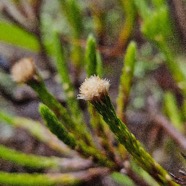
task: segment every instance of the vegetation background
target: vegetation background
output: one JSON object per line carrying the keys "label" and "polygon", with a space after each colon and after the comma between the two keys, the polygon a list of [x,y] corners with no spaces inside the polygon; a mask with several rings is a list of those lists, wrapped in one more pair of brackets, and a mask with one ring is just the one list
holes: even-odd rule
{"label": "vegetation background", "polygon": [[[12,182],[7,183],[2,178],[11,178],[11,174],[4,175],[4,173],[39,173],[46,174],[58,172],[70,175],[80,172],[74,182],[70,178],[67,182],[63,180],[43,183],[39,185],[71,185],[75,184],[96,185],[159,185],[152,178],[136,165],[125,151],[123,159],[124,165],[122,169],[116,172],[109,173],[103,169],[96,169],[94,173],[86,171],[94,166],[86,159],[79,159],[80,165],[74,162],[75,168],[68,168],[73,161],[65,153],[69,150],[75,161],[74,154],[67,147],[43,128],[33,128],[38,122],[43,123],[38,108],[41,98],[26,84],[19,85],[12,80],[10,73],[12,66],[18,61],[26,57],[33,58],[38,69],[48,89],[67,110],[75,114],[69,107],[79,108],[77,118],[83,116],[92,134],[96,136],[98,144],[104,145],[98,140],[105,137],[95,130],[96,125],[92,124],[90,108],[88,112],[85,102],[76,100],[80,84],[84,81],[85,77],[94,74],[92,68],[97,68],[95,72],[101,76],[110,80],[111,86],[109,92],[110,96],[118,115],[154,158],[159,163],[170,173],[179,184],[186,185],[184,168],[185,164],[184,155],[186,148],[185,128],[186,116],[186,66],[185,61],[186,39],[186,0],[140,0],[119,0],[115,1],[81,0],[0,0],[0,137],[0,185],[25,185],[26,176],[17,181],[12,178]],[[49,157],[68,157],[66,160],[67,168],[56,170],[46,166],[36,167],[32,165],[21,163],[20,157],[12,158],[10,154],[16,154],[12,149],[26,153]],[[136,46],[134,54],[126,54],[131,42]],[[119,99],[120,88],[122,91],[123,98]],[[75,99],[68,96],[72,91]],[[97,62],[97,66],[90,67],[95,61]],[[112,146],[117,146],[116,141],[112,141]],[[38,185],[29,182],[28,185]],[[65,85],[70,86],[65,89]],[[6,152],[10,155],[5,156]]]}

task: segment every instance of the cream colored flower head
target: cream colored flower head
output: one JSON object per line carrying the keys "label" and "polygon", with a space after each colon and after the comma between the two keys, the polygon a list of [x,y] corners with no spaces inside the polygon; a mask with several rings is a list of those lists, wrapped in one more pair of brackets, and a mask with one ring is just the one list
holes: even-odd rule
{"label": "cream colored flower head", "polygon": [[106,79],[102,79],[95,75],[94,75],[89,78],[86,78],[85,80],[80,87],[80,94],[78,95],[78,99],[83,99],[89,101],[99,100],[101,97],[107,94],[108,94],[108,90],[110,86],[110,84],[108,80]]}
{"label": "cream colored flower head", "polygon": [[16,63],[15,64],[12,68],[11,71],[12,78],[15,82],[20,83],[25,83],[34,78],[34,76],[36,73],[36,68],[34,62],[32,58],[23,58]]}

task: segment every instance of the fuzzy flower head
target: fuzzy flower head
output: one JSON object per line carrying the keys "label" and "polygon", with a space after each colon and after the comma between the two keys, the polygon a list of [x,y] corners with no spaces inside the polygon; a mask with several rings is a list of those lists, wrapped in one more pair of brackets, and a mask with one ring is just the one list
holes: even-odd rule
{"label": "fuzzy flower head", "polygon": [[109,81],[106,79],[102,79],[95,75],[94,75],[89,78],[86,78],[85,80],[80,87],[80,94],[78,95],[78,99],[83,99],[87,101],[93,101],[101,99],[101,97],[108,94],[108,90],[110,85]]}
{"label": "fuzzy flower head", "polygon": [[15,82],[20,83],[25,83],[34,78],[34,77],[36,73],[36,68],[34,62],[32,58],[24,58],[20,60],[12,67],[11,72],[12,78]]}

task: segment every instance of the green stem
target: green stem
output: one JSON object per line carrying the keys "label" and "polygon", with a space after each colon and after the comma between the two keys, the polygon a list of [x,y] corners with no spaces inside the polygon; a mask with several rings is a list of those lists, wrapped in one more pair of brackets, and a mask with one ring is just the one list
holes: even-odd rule
{"label": "green stem", "polygon": [[[83,64],[83,59],[82,49],[79,43],[79,39],[80,40],[84,29],[83,22],[83,18],[81,14],[80,8],[75,0],[60,0],[60,3],[64,14],[71,28],[72,34],[71,33],[72,45],[71,58],[76,68],[77,72],[77,78],[78,78],[81,65]],[[78,41],[78,44],[74,44],[72,43],[77,43]]]}
{"label": "green stem", "polygon": [[97,66],[97,62],[96,49],[96,42],[94,37],[92,36],[94,35],[89,35],[87,40],[86,49],[85,55],[86,67],[86,72],[88,77],[92,76],[90,75],[95,75],[97,74],[96,70]]}
{"label": "green stem", "polygon": [[64,186],[78,185],[82,182],[81,179],[76,176],[74,176],[70,174],[36,174],[18,173],[8,173],[1,171],[0,172],[0,184],[8,186],[54,186],[60,184],[61,184]]}
{"label": "green stem", "polygon": [[100,52],[98,50],[96,53],[96,59],[97,63],[96,70],[98,76],[101,77],[103,76],[103,63]]}
{"label": "green stem", "polygon": [[178,86],[183,92],[186,97],[186,77],[183,72],[181,68],[177,62],[176,62],[174,54],[173,54],[168,45],[166,41],[164,40],[160,40],[162,41],[159,41],[158,45],[161,50],[165,56],[166,59],[165,62],[172,75]]}
{"label": "green stem", "polygon": [[63,154],[63,156],[71,157],[72,156],[71,153],[72,153],[70,149],[65,146],[62,142],[55,138],[53,134],[44,126],[40,123],[36,121],[33,121],[33,120],[21,117],[16,117],[8,115],[8,114],[1,111],[0,112],[0,120],[7,123],[8,124],[13,126],[14,127],[22,128],[28,132],[38,140],[44,143],[52,149]]}
{"label": "green stem", "polygon": [[91,12],[91,14],[92,18],[95,31],[98,41],[98,42],[100,45],[104,45],[106,40],[105,38],[106,36],[106,15],[107,15],[106,11],[103,11],[103,10],[96,1],[90,1],[90,5],[89,5]]}
{"label": "green stem", "polygon": [[183,121],[182,120],[182,116],[177,104],[175,96],[170,92],[168,90],[166,93],[165,91],[164,100],[164,108],[165,112],[173,125],[174,125],[175,128],[178,129],[179,132],[183,133],[184,129]]}
{"label": "green stem", "polygon": [[5,160],[10,161],[19,165],[28,167],[36,169],[40,169],[51,168],[51,169],[56,168],[58,167],[59,159],[51,157],[45,157],[33,155],[26,154],[9,148],[2,145],[0,145],[0,158],[4,159]]}
{"label": "green stem", "polygon": [[134,68],[136,60],[136,44],[133,42],[131,42],[128,47],[126,53],[124,60],[124,65],[122,71],[122,75],[120,76],[119,93],[117,99],[117,114],[122,121],[125,121],[124,116],[124,112],[126,108],[128,101],[130,92],[132,85],[132,81],[134,70]]}
{"label": "green stem", "polygon": [[59,0],[61,5],[61,7],[66,18],[72,29],[72,33],[75,38],[79,38],[81,35],[83,31],[83,20],[82,20],[83,18],[81,14],[80,9],[77,2],[74,0]]}
{"label": "green stem", "polygon": [[[102,63],[100,54],[96,51],[96,41],[92,34],[91,33],[88,37],[87,41],[85,54],[86,68],[86,72],[88,77],[92,76],[93,75],[101,75],[102,73]],[[92,107],[92,105],[88,104],[88,110],[90,117],[90,123],[94,131],[96,136],[101,140],[97,140],[100,142],[101,146],[107,149],[110,155],[111,154],[112,154],[110,157],[114,158],[113,149],[111,151],[111,145],[110,147],[108,137],[106,134],[105,128],[101,119],[97,113],[95,112],[95,108]]]}
{"label": "green stem", "polygon": [[172,186],[176,186],[177,185],[172,179],[166,170],[165,170],[148,154],[140,143],[135,137],[128,129],[124,123],[119,119],[117,117],[113,106],[108,95],[104,95],[99,101],[92,101],[92,103],[100,114],[104,117],[103,118],[110,128],[115,135],[119,142],[124,145],[128,152],[132,155],[142,168],[148,172],[156,181],[162,185]]}
{"label": "green stem", "polygon": [[22,152],[17,151],[4,146],[5,145],[0,145],[0,158],[14,163],[25,167],[29,167],[33,169],[49,169],[56,172],[57,171],[78,171],[82,169],[89,168],[93,164],[90,160],[86,160],[78,158],[77,159],[73,158],[66,158],[48,157],[40,156],[36,155],[26,154]]}
{"label": "green stem", "polygon": [[90,114],[90,123],[92,127],[94,133],[97,138],[98,141],[101,146],[105,151],[105,152],[110,159],[114,161],[116,160],[116,157],[113,146],[112,145],[112,137],[111,132],[105,124],[104,126],[104,122],[93,106],[94,105],[88,104],[88,110]]}
{"label": "green stem", "polygon": [[77,133],[77,136],[80,138],[84,138],[84,139],[88,145],[89,144],[93,145],[92,139],[90,134],[88,133],[86,129],[83,124],[75,121],[76,118],[72,118],[69,114],[65,107],[62,106],[56,99],[47,89],[41,77],[40,78],[38,74],[38,79],[29,81],[28,84],[29,85],[34,89],[41,101],[49,107],[57,116],[63,122],[65,126],[69,131]]}
{"label": "green stem", "polygon": [[0,172],[0,185],[13,186],[55,186],[59,185],[66,186],[70,186],[74,185],[75,186],[82,185],[86,185],[88,181],[94,178],[102,176],[108,175],[110,170],[107,168],[102,167],[98,168],[91,168],[87,170],[74,173],[73,172],[69,173],[60,174],[60,173],[41,174],[37,174],[17,173],[8,173],[1,171]]}
{"label": "green stem", "polygon": [[65,128],[59,121],[55,115],[49,108],[42,104],[41,104],[39,109],[43,119],[45,120],[46,124],[51,131],[53,133],[61,140],[67,145],[71,148],[79,152],[86,157],[92,157],[94,161],[101,164],[102,165],[110,167],[113,167],[114,165],[113,163],[109,161],[107,157],[106,157],[97,150],[95,148],[88,146],[81,140],[77,140],[74,135],[66,130]]}
{"label": "green stem", "polygon": [[57,69],[60,76],[61,82],[66,98],[68,108],[71,114],[77,121],[78,122],[82,123],[83,121],[83,116],[80,110],[77,100],[75,96],[75,91],[69,75],[69,72],[66,59],[65,58],[64,50],[62,46],[61,45],[60,39],[57,33],[53,33],[53,53],[55,57],[56,61],[55,59]]}
{"label": "green stem", "polygon": [[136,19],[135,20],[136,16],[136,8],[133,0],[119,0],[120,3],[123,9],[125,16],[125,20],[124,25],[123,25],[119,34],[118,40],[117,44],[118,44],[119,49],[121,49],[126,45],[129,38],[132,34],[133,31],[135,27],[134,26]]}

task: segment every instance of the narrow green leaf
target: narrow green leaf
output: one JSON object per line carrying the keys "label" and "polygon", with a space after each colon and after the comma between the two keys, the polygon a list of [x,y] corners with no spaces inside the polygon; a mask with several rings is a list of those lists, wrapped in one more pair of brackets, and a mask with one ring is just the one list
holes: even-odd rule
{"label": "narrow green leaf", "polygon": [[117,113],[120,118],[123,119],[123,113],[126,108],[129,97],[130,92],[132,85],[132,80],[134,72],[134,70],[136,59],[136,44],[133,42],[131,42],[128,47],[126,51],[126,53],[124,59],[124,63],[121,76],[120,75],[119,93],[117,99]]}
{"label": "narrow green leaf", "polygon": [[4,21],[0,21],[0,41],[4,42],[8,44],[15,45],[15,46],[30,50],[36,52],[38,52],[40,50],[40,46],[38,41],[36,37],[32,34],[29,33],[18,27],[17,26],[10,23]]}
{"label": "narrow green leaf", "polygon": [[104,76],[103,75],[103,63],[100,52],[98,50],[96,53],[96,63],[97,61],[96,74],[100,77]]}
{"label": "narrow green leaf", "polygon": [[65,156],[70,156],[70,149],[65,146],[61,143],[49,132],[47,128],[40,123],[36,121],[22,117],[18,117],[12,116],[0,110],[0,121],[2,121],[16,128],[22,128],[39,141],[43,142],[44,143],[52,149],[53,149],[58,152],[59,152]]}
{"label": "narrow green leaf", "polygon": [[83,123],[83,117],[79,106],[76,98],[75,93],[74,87],[72,83],[70,78],[69,71],[67,63],[67,59],[65,57],[65,53],[60,41],[59,35],[57,33],[53,33],[53,56],[55,57],[55,61],[56,65],[61,81],[62,86],[65,93],[67,104],[69,110],[72,116],[72,117],[76,118],[76,121],[80,123]]}
{"label": "narrow green leaf", "polygon": [[0,183],[1,185],[12,186],[52,186],[61,185],[65,186],[78,185],[80,182],[81,184],[81,179],[80,179],[76,176],[74,176],[70,174],[37,174],[19,173],[9,173],[1,171],[0,172]]}
{"label": "narrow green leaf", "polygon": [[96,68],[97,70],[97,62],[96,47],[96,43],[95,39],[92,34],[88,36],[86,48],[85,55],[86,69],[87,75],[89,78],[92,74],[93,75],[97,74]]}
{"label": "narrow green leaf", "polygon": [[71,135],[59,121],[52,111],[46,106],[44,104],[40,104],[39,109],[39,111],[46,124],[52,133],[53,133],[61,140],[66,144],[72,148],[73,148],[77,145],[76,144],[74,136]]}
{"label": "narrow green leaf", "polygon": [[9,115],[4,112],[0,111],[0,121],[6,122],[7,123],[11,125],[14,123],[14,117]]}
{"label": "narrow green leaf", "polygon": [[165,111],[168,117],[171,121],[171,122],[174,126],[177,129],[181,132],[185,131],[184,130],[184,127],[182,119],[180,110],[179,109],[177,104],[176,99],[172,93],[170,92],[166,92],[164,96],[164,105]]}
{"label": "narrow green leaf", "polygon": [[83,22],[82,18],[83,19],[80,11],[80,7],[78,5],[77,1],[73,0],[60,0],[61,6],[65,16],[66,16],[67,19],[72,29],[72,33],[76,39],[80,37],[83,31]]}
{"label": "narrow green leaf", "polygon": [[62,123],[60,123],[55,115],[48,107],[43,104],[40,104],[39,110],[41,115],[45,122],[48,127],[51,131],[53,133],[61,140],[67,145],[73,149],[74,149],[79,152],[86,157],[90,157],[90,155],[93,159],[94,160],[102,165],[108,166],[109,167],[113,167],[114,165],[111,161],[96,149],[92,147],[88,146],[81,140],[77,140],[75,136],[71,133],[66,130]]}
{"label": "narrow green leaf", "polygon": [[111,176],[112,178],[115,182],[124,186],[135,186],[134,182],[126,175],[116,172],[113,172]]}
{"label": "narrow green leaf", "polygon": [[53,168],[57,167],[58,166],[57,163],[58,162],[57,159],[48,157],[39,156],[26,154],[9,148],[2,145],[0,145],[0,158],[5,160],[10,161],[14,163],[19,165],[28,167],[36,169]]}

